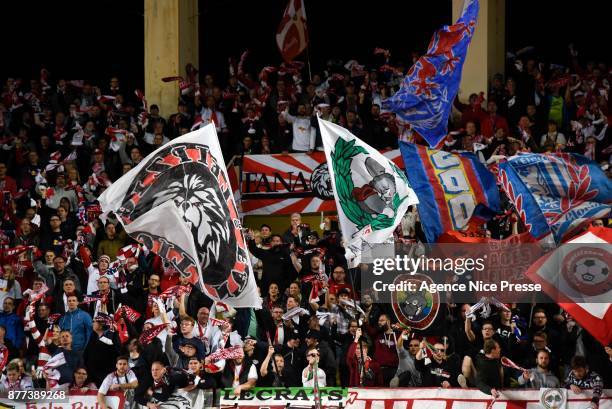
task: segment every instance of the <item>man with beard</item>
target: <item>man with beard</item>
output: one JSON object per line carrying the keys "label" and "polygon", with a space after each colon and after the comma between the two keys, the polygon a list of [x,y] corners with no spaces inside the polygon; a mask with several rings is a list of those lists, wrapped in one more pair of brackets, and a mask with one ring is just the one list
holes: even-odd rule
{"label": "man with beard", "polygon": [[559,350],[556,344],[560,339],[560,333],[554,328],[549,323],[546,311],[542,308],[536,308],[533,313],[532,324],[529,329],[529,333],[530,339],[534,339],[533,338],[537,332],[541,332],[546,333],[547,339],[553,350]]}
{"label": "man with beard", "polygon": [[285,346],[287,342],[287,334],[294,331],[286,325],[282,318],[284,311],[280,305],[276,305],[272,307],[271,316],[269,315],[263,319],[264,330],[270,337],[273,345]]}
{"label": "man with beard", "polygon": [[[127,392],[131,392],[138,386],[138,381],[134,372],[129,368],[128,361],[128,357],[124,356],[119,356],[116,360],[115,366],[116,370],[108,374],[104,379],[98,391],[97,399],[100,409],[107,409],[106,396],[109,391],[123,391],[128,398]],[[125,405],[129,407],[131,403],[131,398]],[[129,398],[134,396],[130,393]]]}
{"label": "man with beard", "polygon": [[592,389],[591,407],[598,408],[598,404],[602,393],[603,379],[596,372],[589,370],[587,362],[584,356],[577,355],[572,358],[571,365],[571,371],[566,379],[565,384],[567,388],[571,389],[574,394],[582,394],[584,389]]}
{"label": "man with beard", "polygon": [[288,287],[289,283],[296,279],[296,275],[292,265],[288,249],[283,246],[281,236],[276,234],[271,236],[270,249],[267,250],[258,248],[255,242],[252,238],[250,231],[248,235],[250,238],[248,242],[249,251],[256,257],[262,261],[263,274],[261,282],[262,296],[266,296],[269,285],[273,282],[278,283],[282,293]]}
{"label": "man with beard", "polygon": [[396,377],[396,384],[394,384],[394,380],[392,380],[390,386],[393,387],[418,387],[422,385],[422,379],[421,372],[416,368],[415,364],[416,356],[420,349],[420,344],[417,338],[410,339],[408,345],[408,349],[404,348],[404,338],[408,339],[410,331],[409,329],[404,329],[397,341],[397,348],[399,360]]}
{"label": "man with beard", "polygon": [[210,309],[207,307],[202,307],[197,310],[196,321],[193,326],[192,335],[198,339],[203,343],[207,355],[214,352],[212,348],[213,340],[217,340],[221,335],[221,331],[218,326],[212,325],[209,323]]}
{"label": "man with beard", "polygon": [[161,280],[159,274],[154,273],[149,276],[148,281],[148,288],[144,291],[139,294],[139,298],[133,303],[136,310],[142,314],[146,319],[153,317],[152,308],[152,304],[149,300],[150,296],[156,296],[160,294],[161,290],[160,286]]}
{"label": "man with beard", "polygon": [[51,270],[53,278],[53,285],[48,287],[53,287],[53,294],[55,299],[61,295],[63,287],[64,281],[68,280],[72,280],[74,282],[77,292],[81,292],[81,288],[80,283],[77,276],[70,268],[66,266],[66,258],[61,255],[57,255],[53,260],[53,264],[54,266]]}
{"label": "man with beard", "polygon": [[559,379],[549,370],[550,356],[549,352],[545,350],[540,350],[537,355],[536,362],[536,367],[525,371],[518,377],[518,383],[521,385],[527,385],[528,388],[540,389],[541,388],[558,388],[560,385]]}
{"label": "man with beard", "polygon": [[391,325],[389,317],[385,314],[381,314],[378,321],[378,330],[374,340],[374,350],[373,357],[380,365],[385,385],[388,385],[395,374],[399,363],[396,347],[396,335]]}
{"label": "man with beard", "polygon": [[314,281],[319,281],[326,276],[322,273],[322,261],[320,256],[318,250],[313,250],[313,252],[303,255],[299,260],[294,251],[291,255],[292,262],[300,277],[301,284],[300,288],[302,300],[306,300],[309,304]]}
{"label": "man with beard", "polygon": [[422,386],[433,386],[445,388],[458,387],[457,377],[459,373],[459,362],[455,359],[449,359],[446,353],[446,347],[441,343],[435,343],[432,358],[429,363],[425,363],[425,356],[424,351],[427,346],[426,340],[423,340],[416,355],[415,367],[422,373]]}
{"label": "man with beard", "polygon": [[101,300],[89,303],[86,309],[93,318],[100,312],[107,314],[113,314],[118,309],[119,305],[125,303],[124,297],[117,290],[110,288],[110,281],[108,276],[101,276],[98,280],[98,290],[93,292],[90,296],[95,297],[100,297]]}
{"label": "man with beard", "polygon": [[242,391],[249,390],[255,387],[258,378],[256,366],[249,359],[242,356],[242,357],[229,360],[226,363],[221,376],[221,385],[225,388],[232,388],[234,392],[234,395],[239,396]]}

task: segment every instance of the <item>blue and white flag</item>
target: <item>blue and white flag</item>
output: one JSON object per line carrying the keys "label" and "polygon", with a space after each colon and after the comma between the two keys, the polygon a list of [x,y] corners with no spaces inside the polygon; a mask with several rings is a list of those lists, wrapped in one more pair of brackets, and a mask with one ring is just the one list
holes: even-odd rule
{"label": "blue and white flag", "polygon": [[612,182],[606,176],[596,163],[581,155],[565,153],[545,154],[530,154],[519,154],[500,164],[499,181],[508,196],[515,206],[520,217],[529,232],[537,239],[544,239],[551,233],[555,242],[559,243],[569,238],[577,228],[595,219],[606,217],[610,214],[612,199]]}
{"label": "blue and white flag", "polygon": [[429,45],[427,53],[418,60],[411,68],[403,81],[400,89],[391,97],[383,102],[383,107],[395,113],[411,125],[411,129],[419,134],[428,142],[431,147],[436,147],[447,134],[447,125],[452,106],[452,102],[458,92],[462,69],[467,53],[468,46],[475,30],[479,7],[478,0],[465,0],[462,14],[456,23],[450,26],[444,26],[434,34]]}

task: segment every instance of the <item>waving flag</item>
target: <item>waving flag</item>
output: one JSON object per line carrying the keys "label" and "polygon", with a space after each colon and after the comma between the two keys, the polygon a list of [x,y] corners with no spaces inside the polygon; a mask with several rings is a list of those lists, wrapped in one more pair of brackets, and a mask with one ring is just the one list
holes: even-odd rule
{"label": "waving flag", "polygon": [[350,133],[347,129],[319,118],[319,123],[332,186],[343,236],[347,243],[347,251],[351,252],[347,258],[354,257],[353,265],[359,262],[362,246],[371,243],[383,243],[390,238],[410,205],[418,203],[418,200],[405,175],[392,161]]}
{"label": "waving flag", "polygon": [[241,224],[229,182],[214,125],[208,126],[177,138],[161,147],[148,156],[137,166],[110,186],[98,199],[104,212],[115,212],[128,234],[141,244],[170,263],[178,271],[187,276],[193,284],[199,284],[207,295],[216,300],[222,300],[236,307],[260,307],[261,301],[257,294],[255,281]]}
{"label": "waving flag", "polygon": [[455,154],[405,142],[400,142],[400,147],[406,168],[406,174],[420,201],[418,208],[420,217],[428,242],[434,243],[442,233],[454,230],[462,230],[467,226],[471,218],[475,216],[485,220],[500,210],[500,199],[494,175],[481,164],[475,155],[468,153]]}
{"label": "waving flag", "polygon": [[542,239],[551,234],[557,244],[567,239],[577,228],[595,219],[606,217],[610,212],[612,200],[612,183],[601,170],[598,164],[581,155],[564,153],[553,154],[523,154],[516,156],[501,164],[498,177],[503,188],[515,207],[528,231],[537,239]]}
{"label": "waving flag", "polygon": [[278,28],[276,36],[276,42],[279,50],[284,60],[288,62],[292,60],[306,49],[308,41],[308,33],[306,23],[306,15],[303,0],[290,0]]}
{"label": "waving flag", "polygon": [[478,0],[465,0],[462,14],[454,25],[443,27],[434,34],[428,47],[427,53],[416,61],[403,81],[400,89],[391,97],[383,102],[383,107],[395,113],[402,119],[410,124],[412,129],[417,132],[428,142],[431,147],[436,147],[447,134],[447,124],[453,101],[457,94],[461,77],[462,68],[467,54],[468,46],[475,30],[479,7]]}
{"label": "waving flag", "polygon": [[592,228],[562,245],[554,251],[539,259],[527,272],[527,276],[536,283],[540,283],[545,292],[552,298],[585,329],[604,346],[609,345],[612,340],[612,312],[610,301],[612,297],[612,288],[610,284],[609,269],[612,264],[612,252],[610,248],[612,241],[612,229],[602,227]]}

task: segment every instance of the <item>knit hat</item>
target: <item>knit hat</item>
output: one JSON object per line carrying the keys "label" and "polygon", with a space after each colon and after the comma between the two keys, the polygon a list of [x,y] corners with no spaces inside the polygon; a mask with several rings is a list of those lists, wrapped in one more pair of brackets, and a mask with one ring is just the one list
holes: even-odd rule
{"label": "knit hat", "polygon": [[102,262],[103,261],[109,264],[110,264],[110,260],[111,261],[109,256],[103,254],[98,257],[98,262]]}

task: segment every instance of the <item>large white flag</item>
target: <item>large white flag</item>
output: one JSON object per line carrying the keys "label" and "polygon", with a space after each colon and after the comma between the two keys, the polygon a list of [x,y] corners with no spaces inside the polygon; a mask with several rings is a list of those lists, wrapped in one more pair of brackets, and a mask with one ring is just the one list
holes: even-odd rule
{"label": "large white flag", "polygon": [[210,124],[205,127],[180,137],[166,144],[149,155],[138,165],[114,183],[98,198],[104,212],[114,212],[129,234],[156,254],[172,264],[181,273],[189,276],[192,283],[199,283],[203,291],[213,299],[223,301],[235,307],[261,307],[261,300],[258,295],[247,248],[214,125]]}
{"label": "large white flag", "polygon": [[359,262],[362,249],[372,244],[384,243],[390,238],[410,205],[417,204],[418,200],[405,175],[395,164],[380,153],[350,133],[347,129],[319,118],[319,123],[342,232],[348,250],[347,259],[354,258],[349,262],[353,268]]}

